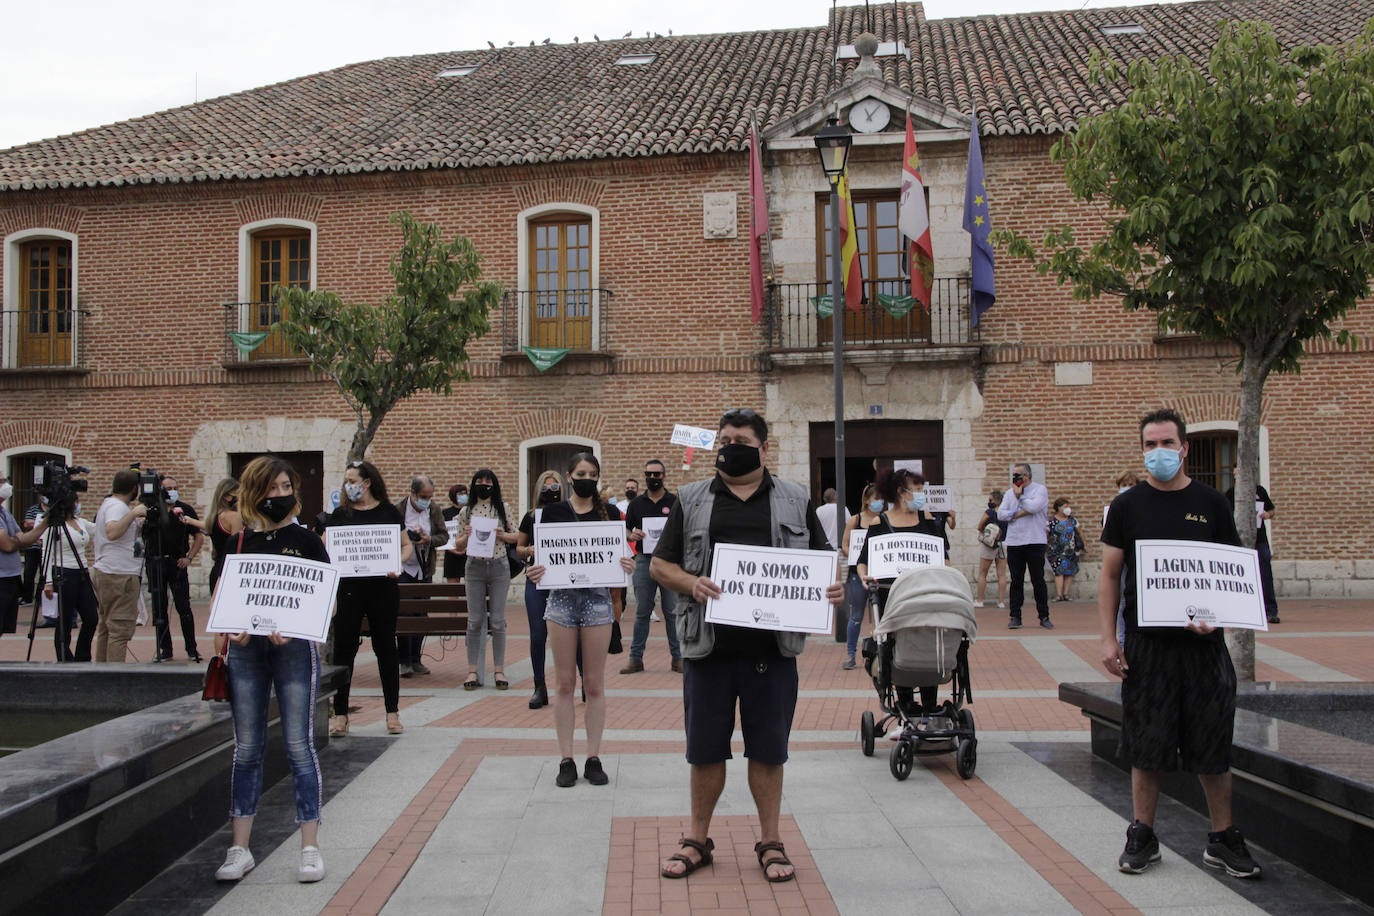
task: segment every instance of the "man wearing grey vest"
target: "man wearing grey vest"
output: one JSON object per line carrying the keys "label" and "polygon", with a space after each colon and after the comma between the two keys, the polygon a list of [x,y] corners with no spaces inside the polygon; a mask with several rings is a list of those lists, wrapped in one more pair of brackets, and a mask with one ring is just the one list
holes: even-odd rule
{"label": "man wearing grey vest", "polygon": [[[790,881],[795,875],[779,837],[779,814],[787,747],[798,691],[796,658],[804,648],[805,634],[712,624],[704,620],[706,601],[722,593],[708,576],[713,544],[722,543],[829,551],[830,547],[805,487],[771,476],[763,465],[769,456],[766,420],[751,409],[736,409],[720,418],[715,478],[682,486],[651,561],[651,574],[660,584],[684,596],[675,621],[684,664],[683,681],[687,759],[690,765],[691,825],[677,853],[662,864],[663,877],[681,878],[711,863],[714,846],[708,835],[714,809],[725,784],[737,703],[750,786],[759,814],[761,838],[754,848],[766,878],[772,882]],[[826,596],[833,606],[843,601],[843,587],[837,581],[827,588]]]}

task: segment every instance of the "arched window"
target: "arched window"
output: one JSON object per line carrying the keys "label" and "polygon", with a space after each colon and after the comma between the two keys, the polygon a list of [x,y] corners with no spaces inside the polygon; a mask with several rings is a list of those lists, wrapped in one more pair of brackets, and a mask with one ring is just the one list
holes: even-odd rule
{"label": "arched window", "polygon": [[575,350],[589,349],[592,345],[592,226],[590,218],[579,214],[559,214],[530,223],[530,265],[529,288],[532,292],[529,313],[529,345],[536,347],[566,347]]}
{"label": "arched window", "polygon": [[316,228],[313,223],[291,219],[261,221],[240,227],[240,300],[229,322],[230,347],[226,352],[231,362],[291,359],[299,358],[300,354],[288,347],[280,335],[270,330],[282,316],[272,291],[279,287],[313,289],[315,276]]}

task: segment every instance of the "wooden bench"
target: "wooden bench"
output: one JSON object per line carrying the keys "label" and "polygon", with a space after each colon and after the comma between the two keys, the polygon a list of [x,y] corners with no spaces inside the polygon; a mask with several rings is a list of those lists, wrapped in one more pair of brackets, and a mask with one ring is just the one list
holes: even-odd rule
{"label": "wooden bench", "polygon": [[[466,634],[468,611],[464,585],[457,583],[416,583],[404,582],[399,584],[399,616],[396,629],[397,636],[462,636]],[[363,619],[362,635],[369,635],[366,617]],[[409,614],[418,614],[422,616],[405,616]]]}

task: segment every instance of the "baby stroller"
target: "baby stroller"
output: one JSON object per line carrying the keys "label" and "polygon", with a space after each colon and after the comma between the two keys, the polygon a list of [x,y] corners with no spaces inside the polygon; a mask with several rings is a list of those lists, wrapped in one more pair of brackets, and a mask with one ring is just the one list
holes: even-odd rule
{"label": "baby stroller", "polygon": [[[977,631],[970,588],[964,575],[949,566],[920,567],[903,573],[893,583],[882,619],[877,621],[876,588],[870,590],[870,602],[876,621],[874,636],[865,640],[863,650],[865,668],[873,679],[883,717],[875,723],[874,713],[865,710],[861,720],[861,749],[866,756],[873,756],[876,736],[886,735],[890,728],[900,729],[890,755],[890,769],[895,779],[904,780],[911,774],[915,756],[956,752],[956,768],[961,778],[970,779],[975,772],[977,743],[973,715],[963,704],[972,701],[967,655]],[[926,710],[917,702],[899,702],[896,688],[936,687],[952,683],[952,697]]]}

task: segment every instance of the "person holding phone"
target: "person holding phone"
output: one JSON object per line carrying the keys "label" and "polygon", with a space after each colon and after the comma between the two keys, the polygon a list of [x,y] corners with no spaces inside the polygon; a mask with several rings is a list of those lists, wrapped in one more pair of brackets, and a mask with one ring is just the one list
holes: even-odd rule
{"label": "person holding phone", "polygon": [[1024,600],[1024,578],[1029,573],[1040,625],[1045,629],[1054,629],[1049,612],[1048,591],[1044,572],[1047,549],[1049,498],[1047,488],[1032,479],[1032,469],[1028,463],[1020,462],[1013,466],[1011,486],[1005,493],[997,511],[998,520],[1009,523],[1004,539],[1010,576],[1009,599],[1009,630],[1022,627],[1022,607]]}

